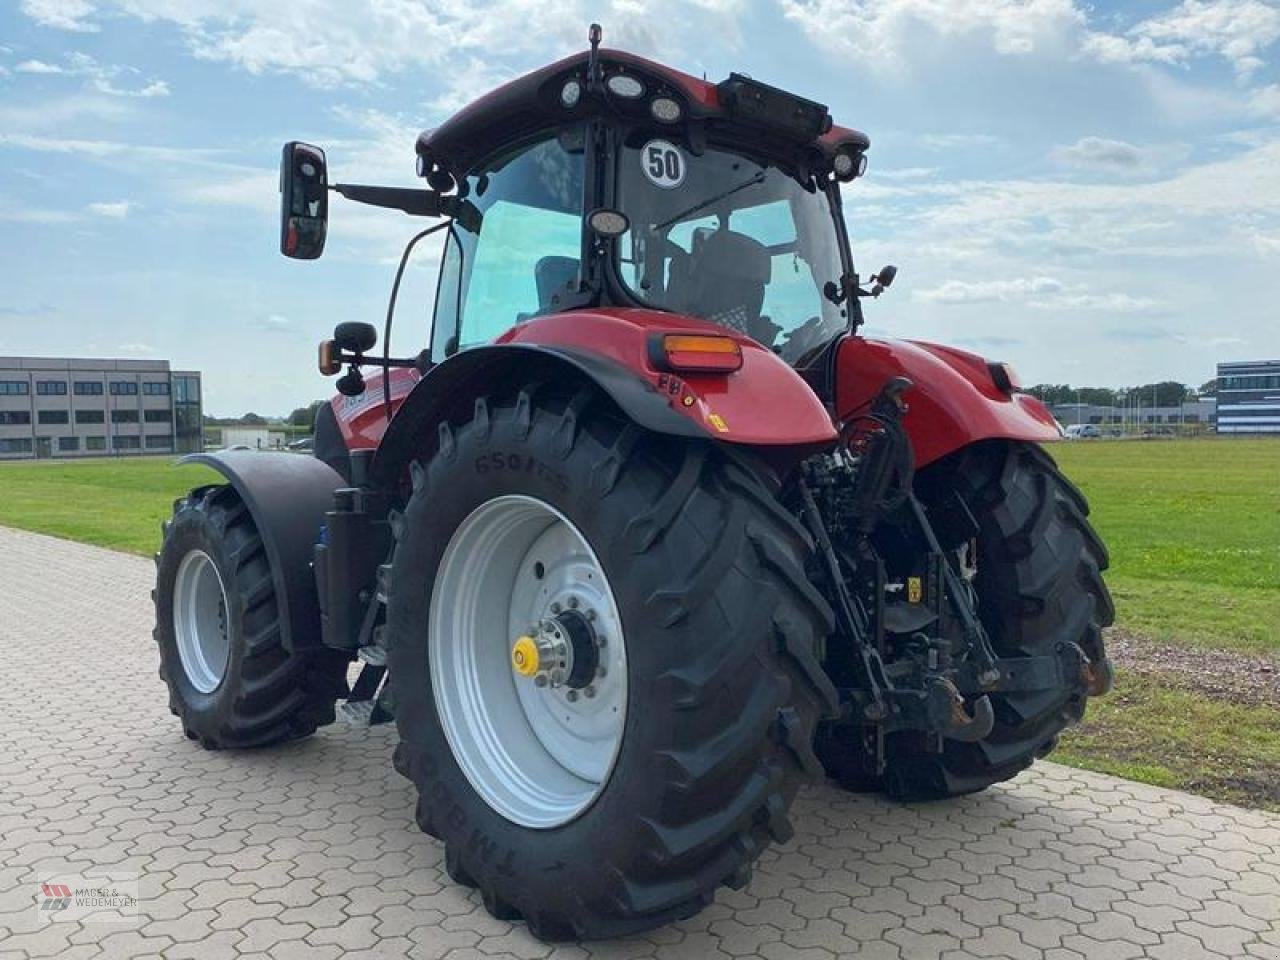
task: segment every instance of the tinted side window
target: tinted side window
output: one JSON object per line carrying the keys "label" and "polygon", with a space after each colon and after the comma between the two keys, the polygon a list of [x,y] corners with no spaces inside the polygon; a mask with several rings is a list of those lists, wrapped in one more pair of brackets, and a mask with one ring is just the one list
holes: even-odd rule
{"label": "tinted side window", "polygon": [[478,235],[457,226],[447,245],[437,297],[436,345],[439,357],[492,340],[513,326],[555,308],[552,298],[577,276],[581,240],[582,154],[568,152],[556,138],[540,142],[496,164],[484,177],[470,177],[472,201],[484,215]]}

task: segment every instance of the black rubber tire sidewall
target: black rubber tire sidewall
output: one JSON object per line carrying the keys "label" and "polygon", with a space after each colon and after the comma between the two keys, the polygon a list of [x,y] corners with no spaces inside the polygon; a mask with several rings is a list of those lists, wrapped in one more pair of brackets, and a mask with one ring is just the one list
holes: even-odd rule
{"label": "black rubber tire sidewall", "polygon": [[[642,457],[628,465],[603,504],[599,490],[600,467],[608,449],[584,429],[570,451],[561,452],[560,419],[535,412],[525,434],[518,417],[495,410],[484,431],[471,424],[449,435],[425,470],[425,491],[412,497],[404,516],[393,565],[389,619],[391,684],[402,742],[397,765],[419,785],[422,827],[446,841],[451,871],[479,884],[492,911],[497,902],[515,908],[543,938],[620,936],[696,913],[735,867],[750,862],[764,845],[750,840],[757,812],[748,810],[738,846],[667,869],[649,862],[646,820],[659,818],[667,805],[680,802],[661,773],[661,755],[677,745],[672,726],[684,719],[671,709],[663,674],[680,661],[674,644],[687,641],[686,632],[656,628],[652,589],[670,581],[669,552],[697,554],[710,532],[698,529],[700,511],[688,510],[661,535],[662,550],[635,552],[626,545],[630,490],[659,496],[669,478]],[[609,580],[627,638],[628,712],[621,745],[610,779],[593,804],[572,821],[550,830],[531,830],[504,819],[480,797],[454,759],[436,712],[429,670],[427,635],[432,587],[449,539],[462,521],[480,504],[508,493],[536,497],[565,515],[588,540]],[[688,891],[662,909],[649,912],[626,897],[630,881],[670,884],[675,875],[675,888]],[[796,764],[777,758],[770,769],[783,808],[789,804],[800,781]],[[792,700],[790,681],[777,669],[764,671],[757,682],[776,686],[765,692],[774,713]],[[741,638],[767,657],[775,648],[767,622],[756,637]],[[720,723],[731,728],[740,705],[725,702]],[[769,730],[760,730],[760,754],[774,749]],[[800,706],[812,731],[814,711],[805,699]]]}

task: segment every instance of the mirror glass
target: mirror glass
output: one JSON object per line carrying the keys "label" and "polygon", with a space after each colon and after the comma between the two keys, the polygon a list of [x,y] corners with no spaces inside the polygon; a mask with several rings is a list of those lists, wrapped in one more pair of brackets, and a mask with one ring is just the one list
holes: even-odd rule
{"label": "mirror glass", "polygon": [[281,162],[280,185],[282,207],[280,248],[284,255],[297,259],[313,259],[319,257],[324,249],[327,221],[327,170],[324,152],[320,148],[302,142],[289,142],[284,145]]}

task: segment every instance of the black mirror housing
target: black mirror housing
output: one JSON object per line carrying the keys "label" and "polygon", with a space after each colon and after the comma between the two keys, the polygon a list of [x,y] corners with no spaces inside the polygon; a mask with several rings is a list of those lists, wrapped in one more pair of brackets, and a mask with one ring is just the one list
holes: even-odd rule
{"label": "black mirror housing", "polygon": [[324,151],[318,147],[297,141],[290,141],[283,146],[280,173],[281,213],[280,251],[285,256],[296,259],[316,259],[322,254],[326,240],[327,224],[328,177]]}
{"label": "black mirror housing", "polygon": [[883,287],[887,289],[891,286],[896,276],[897,271],[897,267],[893,265],[886,265],[876,275],[874,279]]}
{"label": "black mirror housing", "polygon": [[340,349],[350,353],[363,354],[372,349],[376,343],[377,337],[376,328],[371,324],[355,321],[349,321],[338,324],[335,328],[332,340]]}

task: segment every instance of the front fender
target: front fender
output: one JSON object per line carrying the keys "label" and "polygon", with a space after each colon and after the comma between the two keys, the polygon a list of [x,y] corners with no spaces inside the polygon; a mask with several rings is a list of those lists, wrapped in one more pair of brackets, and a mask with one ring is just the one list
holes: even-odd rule
{"label": "front fender", "polygon": [[974,442],[990,439],[1012,439],[1043,443],[1061,439],[1057,423],[1043,403],[1028,394],[1002,392],[993,381],[986,361],[975,354],[927,342],[850,337],[840,344],[836,365],[836,395],[839,417],[846,421],[864,411],[887,379],[905,375],[915,386],[906,396],[908,408],[903,422],[912,440],[917,466],[922,467]]}
{"label": "front fender", "polygon": [[343,478],[325,463],[307,455],[279,452],[225,451],[188,455],[177,462],[204,464],[221,473],[242,498],[263,541],[275,592],[281,606],[281,640],[285,649],[291,651],[320,646],[321,640],[320,613],[312,565],[313,550],[327,511],[333,508],[334,491],[345,485]]}

